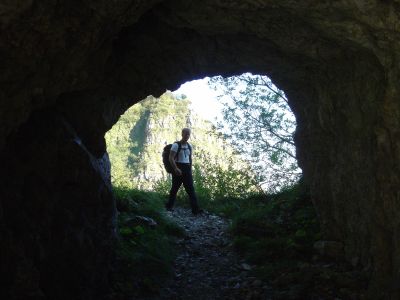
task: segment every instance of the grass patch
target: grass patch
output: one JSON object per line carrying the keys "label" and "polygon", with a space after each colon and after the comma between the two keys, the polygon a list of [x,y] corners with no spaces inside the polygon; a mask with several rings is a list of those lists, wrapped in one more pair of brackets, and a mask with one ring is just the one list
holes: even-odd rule
{"label": "grass patch", "polygon": [[254,267],[252,271],[255,276],[271,284],[274,292],[273,299],[353,299],[355,295],[361,295],[365,290],[367,281],[364,273],[356,270],[344,262],[331,260],[317,256],[313,248],[314,243],[322,238],[318,219],[314,208],[311,202],[307,187],[301,182],[276,194],[270,195],[254,195],[248,198],[237,201],[233,204],[227,201],[222,205],[216,207],[219,212],[223,212],[232,219],[231,231],[234,238],[234,245],[237,251]]}
{"label": "grass patch", "polygon": [[[313,246],[314,242],[320,239],[320,229],[316,214],[311,202],[306,188],[300,183],[277,194],[261,197],[253,197],[237,211],[233,217],[233,223],[231,229],[234,236],[234,244],[237,250],[246,257],[249,262],[262,266],[258,269],[259,277],[260,275],[265,279],[270,279],[278,269],[281,270],[287,265],[293,265],[293,261],[305,260],[310,259],[313,253]],[[279,261],[274,267],[274,261]]]}
{"label": "grass patch", "polygon": [[117,256],[116,269],[113,275],[114,290],[117,295],[132,296],[143,294],[153,294],[158,292],[162,284],[172,273],[172,266],[175,256],[175,249],[173,241],[176,237],[182,237],[184,234],[184,230],[167,218],[163,212],[164,197],[156,193],[133,190],[122,188],[114,188],[119,213],[118,222],[118,229],[120,238],[117,245]]}

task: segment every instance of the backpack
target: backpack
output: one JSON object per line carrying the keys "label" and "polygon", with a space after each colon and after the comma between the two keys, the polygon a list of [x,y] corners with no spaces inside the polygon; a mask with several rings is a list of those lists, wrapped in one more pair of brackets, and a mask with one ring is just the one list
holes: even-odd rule
{"label": "backpack", "polygon": [[[163,162],[165,170],[168,172],[166,173],[173,173],[173,168],[169,161],[170,149],[171,151],[172,144],[168,144],[163,148],[162,157]],[[181,145],[180,141],[178,141],[174,142],[178,144],[178,149],[175,156],[176,157],[179,153],[181,149]],[[189,143],[188,145],[190,152],[190,164],[192,161],[191,157],[192,151],[192,149]]]}

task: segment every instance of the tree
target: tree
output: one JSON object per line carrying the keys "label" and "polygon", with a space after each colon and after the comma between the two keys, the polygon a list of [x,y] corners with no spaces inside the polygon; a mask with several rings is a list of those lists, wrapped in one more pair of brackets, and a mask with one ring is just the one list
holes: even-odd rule
{"label": "tree", "polygon": [[218,98],[223,105],[223,121],[218,122],[218,127],[226,136],[239,152],[249,161],[257,175],[260,183],[265,190],[274,192],[297,181],[302,173],[297,164],[293,136],[296,125],[295,118],[290,109],[285,94],[274,85],[268,77],[246,73],[239,76],[224,78],[220,76],[210,78],[209,85],[220,93]]}

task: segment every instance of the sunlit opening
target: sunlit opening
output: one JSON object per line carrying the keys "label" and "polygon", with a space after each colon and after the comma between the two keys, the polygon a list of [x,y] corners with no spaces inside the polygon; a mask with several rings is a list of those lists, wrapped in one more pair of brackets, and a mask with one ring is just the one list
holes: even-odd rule
{"label": "sunlit opening", "polygon": [[165,172],[160,153],[165,145],[180,140],[181,129],[189,126],[192,130],[192,136],[190,140],[194,148],[194,174],[197,188],[207,192],[207,198],[214,199],[220,197],[240,197],[256,191],[275,192],[292,185],[300,178],[301,172],[297,164],[293,136],[296,126],[295,118],[288,105],[288,101],[284,93],[275,86],[268,77],[246,73],[239,76],[224,78],[220,77],[206,78],[185,83],[176,91],[167,91],[158,98],[150,96],[128,109],[106,136],[108,150],[112,164],[112,180],[114,185],[166,193],[170,183],[169,173]]}

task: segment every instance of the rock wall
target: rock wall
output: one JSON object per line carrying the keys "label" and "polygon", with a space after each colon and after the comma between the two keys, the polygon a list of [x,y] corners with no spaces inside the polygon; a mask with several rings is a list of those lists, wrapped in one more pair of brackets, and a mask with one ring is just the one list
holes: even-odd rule
{"label": "rock wall", "polygon": [[113,244],[116,237],[115,228],[115,205],[112,199],[108,157],[106,153],[101,157],[96,158],[87,150],[71,125],[64,117],[50,109],[33,113],[29,119],[11,139],[2,155],[2,171],[0,187],[1,211],[0,235],[1,253],[0,279],[2,287],[0,293],[1,299],[83,299],[101,296],[108,291],[108,276],[113,256]]}
{"label": "rock wall", "polygon": [[107,176],[107,161],[104,144],[104,134],[116,121],[121,113],[136,101],[150,94],[157,96],[167,89],[173,90],[182,82],[209,75],[231,75],[249,71],[270,76],[287,94],[298,121],[296,137],[299,162],[312,189],[314,202],[321,218],[327,238],[344,242],[347,260],[371,272],[370,293],[372,299],[396,299],[400,297],[397,283],[400,272],[399,143],[400,138],[399,61],[400,2],[396,0],[302,1],[279,0],[187,1],[94,0],[59,2],[23,0],[0,3],[0,52],[2,71],[0,75],[0,151],[4,166],[0,175],[1,291],[6,298],[81,299],[97,299],[106,292],[97,287],[107,288],[107,275],[112,258],[111,246],[115,230],[115,210]]}

